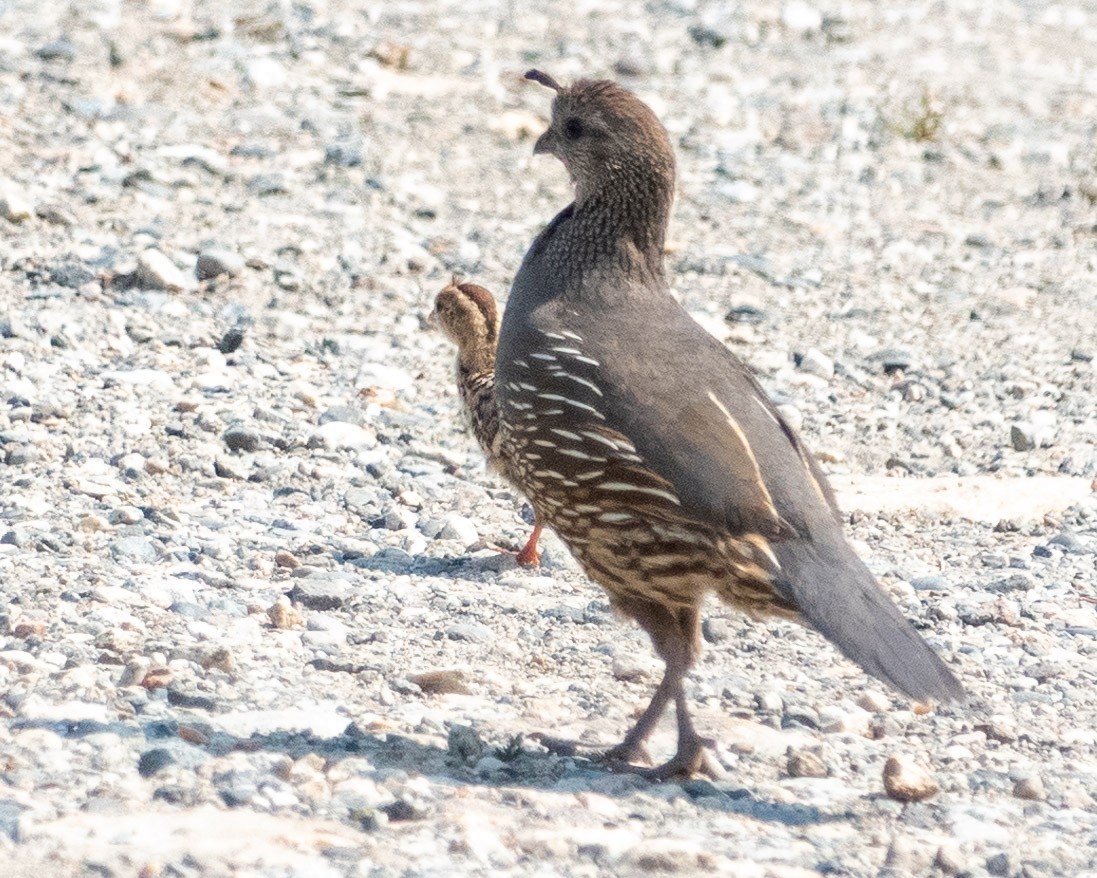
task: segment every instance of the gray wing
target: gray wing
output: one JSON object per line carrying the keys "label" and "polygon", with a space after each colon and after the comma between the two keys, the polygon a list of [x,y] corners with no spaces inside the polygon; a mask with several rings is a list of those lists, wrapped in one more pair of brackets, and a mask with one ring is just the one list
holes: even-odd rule
{"label": "gray wing", "polygon": [[758,534],[768,542],[776,564],[772,581],[773,589],[846,655],[870,673],[916,699],[957,699],[964,693],[955,677],[897,609],[843,537],[832,492],[818,467],[790,427],[781,418],[745,366],[715,339],[699,330],[685,312],[665,314],[641,356],[626,351],[621,340],[638,336],[623,326],[604,336],[604,343],[589,346],[606,389],[602,405],[607,422],[631,440],[644,466],[663,478],[680,500],[679,513],[711,527],[718,524],[734,535]]}
{"label": "gray wing", "polygon": [[[741,361],[681,311],[667,315],[640,357],[623,349],[621,332],[595,345],[594,359],[600,358],[599,379],[612,388],[603,404],[609,422],[632,440],[645,464],[674,486],[684,512],[711,526],[722,526],[733,534],[751,532],[776,540],[836,529],[839,514],[832,491],[812,457]],[[687,323],[678,326],[672,315]]]}

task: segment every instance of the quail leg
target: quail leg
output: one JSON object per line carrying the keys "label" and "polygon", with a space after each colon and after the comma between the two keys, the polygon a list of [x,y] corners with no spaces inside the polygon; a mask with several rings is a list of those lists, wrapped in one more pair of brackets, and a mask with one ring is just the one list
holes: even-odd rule
{"label": "quail leg", "polygon": [[535,525],[532,533],[524,547],[518,552],[516,560],[518,564],[524,566],[540,566],[540,554],[537,547],[538,541],[543,527],[535,517]]}
{"label": "quail leg", "polygon": [[678,749],[676,755],[665,764],[641,771],[644,776],[654,779],[663,779],[701,772],[718,778],[722,773],[706,749],[707,742],[698,735],[692,723],[682,685],[684,678],[693,664],[699,648],[699,615],[696,608],[670,610],[653,602],[631,600],[627,602],[616,600],[617,605],[634,618],[648,631],[656,650],[666,663],[665,673],[647,708],[622,742],[607,752],[603,758],[611,767],[639,761],[651,763],[644,745],[671,700],[675,703],[678,727]]}
{"label": "quail leg", "polygon": [[703,738],[697,734],[689,714],[684,692],[679,688],[675,698],[678,727],[678,747],[676,755],[662,765],[640,771],[641,776],[654,780],[665,780],[677,777],[688,777],[695,774],[701,774],[715,780],[725,777],[725,773],[708,749],[715,743],[711,740]]}

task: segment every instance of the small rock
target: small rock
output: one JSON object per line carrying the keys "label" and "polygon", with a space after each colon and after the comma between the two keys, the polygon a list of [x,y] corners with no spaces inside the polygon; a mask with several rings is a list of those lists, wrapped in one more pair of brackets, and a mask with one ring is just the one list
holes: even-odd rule
{"label": "small rock", "polygon": [[1010,429],[1010,442],[1013,449],[1020,452],[1030,451],[1036,448],[1035,427],[1031,424],[1018,422],[1012,425]]}
{"label": "small rock", "polygon": [[338,421],[332,421],[321,425],[310,437],[307,444],[310,449],[323,448],[331,450],[346,449],[350,450],[369,449],[375,447],[378,440],[372,431],[362,426]]}
{"label": "small rock", "polygon": [[627,682],[641,682],[649,678],[649,669],[638,654],[617,656],[613,659],[611,672],[615,680]]}
{"label": "small rock", "polygon": [[249,190],[259,197],[289,193],[289,189],[284,175],[277,173],[257,175],[249,180],[247,185]]}
{"label": "small rock", "polygon": [[11,635],[18,639],[27,639],[33,637],[41,638],[45,636],[47,627],[44,622],[37,620],[25,620],[17,623],[11,628]]}
{"label": "small rock", "polygon": [[96,274],[84,264],[73,260],[65,260],[50,268],[50,280],[54,283],[66,288],[77,289],[88,283],[96,280]]}
{"label": "small rock", "polygon": [[214,669],[219,670],[227,674],[231,674],[235,673],[237,666],[236,660],[231,650],[226,647],[218,647],[203,654],[200,658],[199,663],[204,670]]}
{"label": "small rock", "polygon": [[461,515],[451,515],[446,518],[444,526],[438,535],[440,539],[457,541],[466,547],[475,543],[480,539],[476,528],[472,521]]}
{"label": "small rock", "polygon": [[257,432],[240,425],[229,427],[222,435],[222,439],[227,447],[233,451],[256,452],[262,444],[262,438]]}
{"label": "small rock", "polygon": [[227,330],[222,336],[218,342],[217,348],[220,353],[225,354],[230,354],[236,351],[243,343],[245,336],[244,328],[239,326],[234,326]]}
{"label": "small rock", "polygon": [[151,776],[175,763],[175,759],[170,750],[163,748],[153,748],[141,754],[138,763],[138,771],[141,776],[146,778]]}
{"label": "small rock", "polygon": [[281,87],[287,81],[288,72],[285,66],[275,58],[264,56],[259,56],[247,60],[243,66],[247,81],[253,87],[259,89]]}
{"label": "small rock", "polygon": [[1047,797],[1047,793],[1043,781],[1039,775],[1032,775],[1021,778],[1015,782],[1013,789],[1013,796],[1020,799],[1032,801],[1046,801]]}
{"label": "small rock", "polygon": [[833,360],[815,348],[811,348],[803,354],[798,363],[799,370],[828,379],[834,377],[835,365]]}
{"label": "small rock", "polygon": [[787,755],[787,772],[791,778],[824,778],[829,776],[829,768],[820,756],[808,750],[794,750],[790,748]]}
{"label": "small rock", "polygon": [[446,629],[446,635],[448,639],[484,643],[491,641],[495,638],[494,632],[488,627],[478,623],[457,623]]}
{"label": "small rock", "polygon": [[196,274],[199,279],[206,280],[222,275],[231,276],[238,276],[242,274],[246,266],[244,258],[235,252],[220,248],[208,248],[199,253],[196,263]]}
{"label": "small rock", "polygon": [[726,618],[719,617],[706,618],[702,622],[702,635],[706,642],[714,645],[725,642],[732,636],[732,627]]}
{"label": "small rock", "polygon": [[409,528],[415,527],[418,522],[418,515],[405,507],[397,505],[389,508],[381,518],[380,523],[385,529],[393,531],[400,531]]}
{"label": "small rock", "polygon": [[145,517],[141,509],[134,506],[121,506],[111,512],[109,519],[111,523],[128,526],[135,525],[143,521]]}
{"label": "small rock", "polygon": [[295,555],[288,551],[284,550],[280,550],[275,553],[274,559],[276,566],[288,569],[295,569],[301,566],[301,561]]}
{"label": "small rock", "polygon": [[168,703],[174,706],[209,711],[216,710],[216,702],[212,697],[185,684],[173,683],[167,687]]}
{"label": "small rock", "polygon": [[998,580],[985,586],[988,592],[1001,593],[1005,593],[1017,591],[1028,591],[1034,588],[1036,584],[1032,576],[1026,573],[1018,573],[1010,576],[1004,579]]}
{"label": "small rock", "polygon": [[247,478],[247,474],[245,470],[241,465],[239,461],[220,456],[214,460],[214,471],[216,476],[220,478],[231,479],[242,481]]}
{"label": "small rock", "polygon": [[891,705],[888,697],[882,692],[878,690],[866,690],[856,701],[857,706],[866,711],[873,713],[879,713],[888,711]]}
{"label": "small rock", "polygon": [[300,611],[293,606],[289,598],[283,595],[267,610],[267,614],[273,626],[278,629],[288,629],[303,626],[304,620]]}
{"label": "small rock", "polygon": [[141,686],[150,669],[151,663],[149,659],[143,656],[135,656],[127,662],[118,681],[118,687]]}
{"label": "small rock", "polygon": [[866,357],[869,362],[880,364],[885,374],[891,374],[901,371],[905,372],[909,370],[914,362],[910,353],[904,350],[892,348],[888,348],[876,352]]}
{"label": "small rock", "polygon": [[766,318],[766,312],[759,307],[747,304],[733,306],[727,313],[724,319],[729,322],[734,323],[756,325],[765,322]]}
{"label": "small rock", "polygon": [[37,216],[50,224],[67,227],[72,226],[76,224],[76,216],[66,208],[57,204],[42,204],[37,206],[35,211]]}
{"label": "small rock", "polygon": [[0,190],[0,216],[12,223],[21,223],[33,217],[33,205],[20,193],[13,189]]}
{"label": "small rock", "polygon": [[954,842],[948,842],[939,847],[933,863],[941,872],[947,875],[971,874],[968,868],[968,861],[959,845]]}
{"label": "small rock", "polygon": [[1073,533],[1065,532],[1057,535],[1048,540],[1048,545],[1054,545],[1059,547],[1069,554],[1090,554],[1095,551],[1091,546],[1084,542]]}
{"label": "small rock", "polygon": [[111,546],[111,553],[115,560],[122,562],[153,563],[160,557],[160,544],[155,540],[148,537],[136,536],[123,538],[114,542]]}
{"label": "small rock", "polygon": [[899,875],[922,875],[929,871],[932,865],[933,849],[917,838],[899,835],[893,838],[887,852],[885,859],[885,866]]}
{"label": "small rock", "polygon": [[379,810],[385,814],[393,822],[417,820],[422,819],[429,814],[429,810],[424,803],[417,798],[411,797],[403,797],[383,806]]}
{"label": "small rock", "polygon": [[349,405],[337,405],[329,408],[319,416],[318,423],[322,425],[333,422],[360,425],[364,423],[364,413],[360,408]]}
{"label": "small rock", "polygon": [[506,769],[506,763],[496,757],[488,755],[481,758],[476,764],[474,770],[477,775],[486,776],[496,774]]}
{"label": "small rock", "polygon": [[803,415],[800,409],[796,406],[789,404],[782,404],[776,406],[778,412],[792,430],[799,431],[803,428]]}
{"label": "small rock", "polygon": [[325,612],[343,607],[347,601],[350,594],[350,587],[343,580],[308,577],[297,581],[293,588],[289,593],[289,597],[296,603],[305,608],[321,612]]}
{"label": "small rock", "polygon": [[823,23],[823,17],[820,11],[802,0],[792,0],[782,8],[781,19],[783,23],[790,30],[805,34],[819,31]]}
{"label": "small rock", "polygon": [[174,676],[169,668],[159,666],[149,668],[141,679],[140,685],[147,690],[154,690],[168,687],[174,678]]}
{"label": "small rock", "polygon": [[148,248],[138,256],[137,265],[137,278],[146,287],[170,291],[182,291],[189,287],[190,283],[182,271],[162,252],[154,248]]}
{"label": "small rock", "polygon": [[352,140],[347,139],[333,142],[325,146],[324,164],[342,167],[357,167],[362,165],[364,160],[364,146],[360,140]]}
{"label": "small rock", "polygon": [[928,771],[916,763],[912,757],[904,754],[897,754],[888,758],[883,771],[883,785],[888,796],[900,802],[918,802],[935,795],[940,789],[936,780]]}
{"label": "small rock", "polygon": [[36,462],[40,459],[40,452],[33,445],[27,444],[21,444],[9,448],[4,458],[7,465],[16,466],[21,466]]}
{"label": "small rock", "polygon": [[463,672],[458,670],[439,670],[426,672],[419,674],[409,675],[408,680],[418,686],[423,693],[430,694],[469,694],[470,690],[465,682],[465,676]]}
{"label": "small rock", "polygon": [[448,753],[451,759],[461,764],[474,765],[484,756],[485,744],[473,728],[463,725],[452,725],[449,730],[447,737],[447,745]]}

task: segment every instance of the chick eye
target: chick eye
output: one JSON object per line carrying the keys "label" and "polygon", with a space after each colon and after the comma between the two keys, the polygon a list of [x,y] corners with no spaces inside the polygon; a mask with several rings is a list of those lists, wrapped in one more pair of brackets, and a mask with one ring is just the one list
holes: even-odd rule
{"label": "chick eye", "polygon": [[575,140],[581,137],[585,131],[582,122],[577,118],[568,118],[563,127],[563,130],[566,137],[571,140]]}

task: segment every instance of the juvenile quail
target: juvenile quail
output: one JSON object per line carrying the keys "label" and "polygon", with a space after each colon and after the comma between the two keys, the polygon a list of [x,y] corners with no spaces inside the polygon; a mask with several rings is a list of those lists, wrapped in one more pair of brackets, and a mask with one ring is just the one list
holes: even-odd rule
{"label": "juvenile quail", "polygon": [[613,82],[581,80],[566,88],[538,70],[525,75],[555,91],[550,125],[533,150],[558,156],[574,182],[575,197],[534,240],[512,284],[495,358],[500,452],[508,472],[536,509],[540,521],[555,528],[587,574],[607,591],[612,605],[645,628],[667,669],[648,707],[608,759],[631,762],[644,758],[643,744],[669,703],[675,703],[679,741],[675,757],[647,774],[660,778],[714,768],[689,715],[682,683],[700,650],[699,608],[708,591],[754,617],[775,616],[798,620],[820,632],[863,669],[916,700],[959,698],[963,689],[950,671],[901,614],[845,540],[833,494],[820,468],[741,361],[693,321],[669,293],[662,256],[675,182],[675,158],[666,132],[647,105]]}
{"label": "juvenile quail", "polygon": [[[484,453],[490,466],[507,478],[506,459],[500,458],[497,409],[495,397],[495,359],[499,323],[498,310],[493,296],[483,287],[469,283],[460,283],[456,277],[436,295],[432,319],[457,347],[457,384],[464,413],[470,429]],[[541,562],[538,548],[541,526],[537,521],[529,539],[516,557],[519,564],[536,566]]]}

